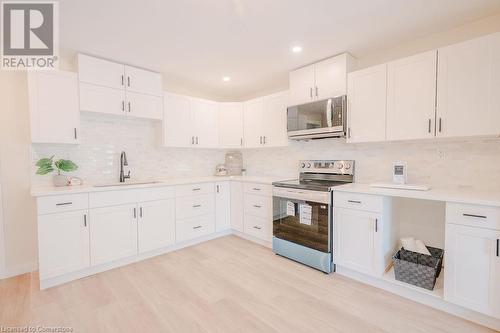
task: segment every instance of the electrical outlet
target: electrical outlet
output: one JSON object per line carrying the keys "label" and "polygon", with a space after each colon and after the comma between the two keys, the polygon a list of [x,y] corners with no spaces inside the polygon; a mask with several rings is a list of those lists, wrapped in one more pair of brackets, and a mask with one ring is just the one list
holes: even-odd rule
{"label": "electrical outlet", "polygon": [[437,152],[439,159],[443,159],[444,160],[446,156],[445,157],[445,152],[443,150],[439,149],[438,148]]}

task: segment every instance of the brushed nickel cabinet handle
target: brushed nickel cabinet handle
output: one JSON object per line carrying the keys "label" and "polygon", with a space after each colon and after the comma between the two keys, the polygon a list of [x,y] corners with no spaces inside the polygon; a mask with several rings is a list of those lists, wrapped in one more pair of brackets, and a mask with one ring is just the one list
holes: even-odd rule
{"label": "brushed nickel cabinet handle", "polygon": [[74,128],[74,139],[77,140],[77,128]]}
{"label": "brushed nickel cabinet handle", "polygon": [[194,229],[198,229],[202,227],[200,224],[199,226],[196,226],[192,228]]}
{"label": "brushed nickel cabinet handle", "polygon": [[243,138],[241,138],[240,141],[240,146],[243,146]]}
{"label": "brushed nickel cabinet handle", "polygon": [[129,88],[131,85],[130,75],[129,77],[128,75],[127,80],[127,84]]}
{"label": "brushed nickel cabinet handle", "polygon": [[84,227],[87,227],[87,214],[84,214]]}
{"label": "brushed nickel cabinet handle", "polygon": [[252,228],[259,230],[261,230],[261,227],[257,226],[255,226]]}
{"label": "brushed nickel cabinet handle", "polygon": [[202,189],[200,188],[193,188],[192,191],[199,191]]}
{"label": "brushed nickel cabinet handle", "polygon": [[203,205],[200,204],[196,204],[191,207],[195,208],[199,208]]}
{"label": "brushed nickel cabinet handle", "polygon": [[500,257],[500,239],[497,239],[496,242],[496,256],[499,257]]}
{"label": "brushed nickel cabinet handle", "polygon": [[261,206],[259,205],[252,205],[256,208],[261,208]]}
{"label": "brushed nickel cabinet handle", "polygon": [[375,219],[375,232],[378,232],[378,219]]}
{"label": "brushed nickel cabinet handle", "polygon": [[198,146],[199,142],[199,138],[200,137],[196,136],[196,143]]}
{"label": "brushed nickel cabinet handle", "polygon": [[125,111],[125,101],[122,101],[122,111]]}
{"label": "brushed nickel cabinet handle", "polygon": [[123,87],[124,83],[124,76],[122,73],[121,78],[121,84]]}
{"label": "brushed nickel cabinet handle", "polygon": [[61,203],[56,203],[56,206],[60,206],[71,205],[74,203],[70,202],[63,202]]}
{"label": "brushed nickel cabinet handle", "polygon": [[348,203],[356,204],[360,204],[363,202],[356,200],[348,200]]}
{"label": "brushed nickel cabinet handle", "polygon": [[134,206],[133,213],[134,218],[138,217],[137,216],[136,212],[136,208]]}
{"label": "brushed nickel cabinet handle", "polygon": [[318,94],[318,88],[316,85],[315,89],[315,93],[316,97],[320,96]]}
{"label": "brushed nickel cabinet handle", "polygon": [[194,136],[192,136],[191,139],[191,144],[194,145]]}
{"label": "brushed nickel cabinet handle", "polygon": [[312,100],[313,96],[313,89],[311,86],[310,91],[310,97]]}
{"label": "brushed nickel cabinet handle", "polygon": [[429,117],[428,122],[428,133],[431,133],[431,120]]}
{"label": "brushed nickel cabinet handle", "polygon": [[219,193],[220,193],[220,186],[218,185],[216,185],[216,192]]}
{"label": "brushed nickel cabinet handle", "polygon": [[438,129],[441,134],[442,130],[442,118],[439,118],[439,123],[438,128],[440,129]]}
{"label": "brushed nickel cabinet handle", "polygon": [[259,191],[262,189],[260,188],[253,188],[254,191]]}
{"label": "brushed nickel cabinet handle", "polygon": [[129,100],[128,105],[128,112],[131,112],[131,103]]}
{"label": "brushed nickel cabinet handle", "polygon": [[143,210],[142,205],[139,209],[139,215],[142,219],[143,215]]}
{"label": "brushed nickel cabinet handle", "polygon": [[483,215],[470,214],[464,213],[463,216],[466,217],[478,218],[482,219],[486,219],[488,217]]}

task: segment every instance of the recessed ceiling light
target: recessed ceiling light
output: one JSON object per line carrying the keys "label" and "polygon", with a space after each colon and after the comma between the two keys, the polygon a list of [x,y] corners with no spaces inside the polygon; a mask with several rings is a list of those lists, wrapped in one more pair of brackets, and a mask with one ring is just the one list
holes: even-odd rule
{"label": "recessed ceiling light", "polygon": [[302,47],[300,46],[296,46],[292,47],[292,52],[295,53],[300,53],[302,51]]}
{"label": "recessed ceiling light", "polygon": [[232,79],[228,76],[225,76],[221,79],[223,80],[221,81],[228,82]]}

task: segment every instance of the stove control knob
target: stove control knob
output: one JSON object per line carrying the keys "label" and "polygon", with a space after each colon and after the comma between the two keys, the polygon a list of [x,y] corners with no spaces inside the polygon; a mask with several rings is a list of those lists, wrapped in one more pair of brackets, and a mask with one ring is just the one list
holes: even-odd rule
{"label": "stove control knob", "polygon": [[343,169],[344,167],[344,165],[341,161],[339,164],[338,162],[337,168],[339,169]]}
{"label": "stove control knob", "polygon": [[307,163],[307,168],[310,168],[311,167],[311,163]]}
{"label": "stove control knob", "polygon": [[345,165],[344,165],[346,170],[349,170],[351,167],[350,163],[345,163]]}
{"label": "stove control knob", "polygon": [[301,163],[301,168],[305,168],[305,163]]}

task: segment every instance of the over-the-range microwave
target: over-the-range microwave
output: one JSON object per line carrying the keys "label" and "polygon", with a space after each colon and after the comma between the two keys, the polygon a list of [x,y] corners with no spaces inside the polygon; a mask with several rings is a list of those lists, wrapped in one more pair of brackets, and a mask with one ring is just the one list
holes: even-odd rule
{"label": "over-the-range microwave", "polygon": [[346,133],[346,124],[347,96],[341,96],[290,107],[287,108],[287,126],[288,138],[296,140],[303,140],[336,137],[345,137]]}

